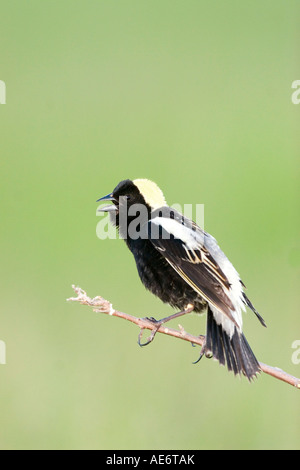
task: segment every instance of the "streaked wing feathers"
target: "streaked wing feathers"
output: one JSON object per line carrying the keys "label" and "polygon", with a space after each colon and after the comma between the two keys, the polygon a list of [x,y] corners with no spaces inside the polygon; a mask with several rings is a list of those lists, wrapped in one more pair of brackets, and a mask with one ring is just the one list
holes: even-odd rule
{"label": "streaked wing feathers", "polygon": [[[236,324],[231,312],[234,308],[228,294],[230,284],[225,275],[204,245],[199,242],[197,246],[190,247],[182,240],[169,233],[161,226],[160,237],[149,238],[155,247],[182,278],[197,292],[207,301],[209,302]],[[200,232],[201,239],[203,239],[204,232]],[[195,226],[200,231],[201,229],[193,224],[193,230]],[[151,227],[151,219],[149,223]]]}

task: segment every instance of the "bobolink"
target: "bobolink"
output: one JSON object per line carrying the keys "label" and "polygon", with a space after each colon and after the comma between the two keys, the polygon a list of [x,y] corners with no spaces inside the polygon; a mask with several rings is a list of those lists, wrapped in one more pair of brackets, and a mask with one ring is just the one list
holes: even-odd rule
{"label": "bobolink", "polygon": [[112,222],[116,225],[135,259],[139,275],[144,286],[163,301],[181,311],[159,321],[152,319],[157,325],[147,343],[151,342],[157,330],[162,323],[192,311],[200,313],[207,311],[206,341],[201,351],[200,359],[204,354],[208,357],[212,356],[236,374],[243,374],[251,381],[260,371],[260,367],[242,331],[242,311],[247,306],[254,312],[262,324],[266,326],[264,321],[243,291],[244,285],[235,269],[219,247],[215,239],[192,221],[167,205],[163,193],[155,183],[146,179],[126,180],[120,182],[112,192],[97,201],[110,201],[114,204],[99,208],[100,211],[110,212]]}

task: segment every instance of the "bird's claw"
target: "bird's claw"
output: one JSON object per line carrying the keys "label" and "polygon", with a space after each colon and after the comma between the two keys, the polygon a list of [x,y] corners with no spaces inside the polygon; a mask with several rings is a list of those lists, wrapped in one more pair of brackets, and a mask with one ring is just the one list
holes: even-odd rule
{"label": "bird's claw", "polygon": [[199,363],[202,358],[204,355],[208,358],[212,358],[213,356],[212,352],[206,348],[206,343],[205,338],[202,346],[200,352],[199,358],[195,361],[192,363],[195,364]]}
{"label": "bird's claw", "polygon": [[156,323],[160,322],[153,317],[145,317],[144,320],[147,320],[151,322],[152,323]]}
{"label": "bird's claw", "polygon": [[152,342],[156,334],[162,323],[154,318],[152,317],[146,317],[145,320],[147,320],[152,323],[155,324],[155,329],[153,329],[150,335],[144,343],[141,342],[143,331],[146,328],[141,328],[140,332],[138,336],[138,342],[139,346],[143,347],[146,346]]}

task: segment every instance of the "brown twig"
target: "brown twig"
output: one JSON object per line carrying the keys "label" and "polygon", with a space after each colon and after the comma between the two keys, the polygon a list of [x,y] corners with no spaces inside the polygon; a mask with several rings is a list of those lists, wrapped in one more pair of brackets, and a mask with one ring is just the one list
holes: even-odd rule
{"label": "brown twig", "polygon": [[[92,299],[87,296],[86,292],[79,287],[73,285],[72,287],[78,297],[73,297],[66,299],[69,301],[75,301],[93,308],[93,311],[102,313],[117,317],[122,318],[135,324],[141,329],[141,333],[144,329],[150,330],[155,330],[156,328],[155,324],[146,318],[139,318],[114,309],[113,308],[111,303],[100,296],[98,296]],[[196,345],[202,346],[205,340],[205,336],[195,336],[186,332],[180,324],[179,327],[179,331],[174,329],[169,328],[162,325],[156,332],[182,339]],[[300,379],[293,376],[276,367],[273,367],[260,362],[261,371],[273,377],[289,384],[299,389],[300,389]]]}

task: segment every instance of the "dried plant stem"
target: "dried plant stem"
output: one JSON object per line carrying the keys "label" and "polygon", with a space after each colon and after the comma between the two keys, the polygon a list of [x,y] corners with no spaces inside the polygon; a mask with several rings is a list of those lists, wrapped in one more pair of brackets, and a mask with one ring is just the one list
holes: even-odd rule
{"label": "dried plant stem", "polygon": [[[92,307],[94,312],[99,312],[124,319],[137,325],[142,330],[155,330],[156,328],[155,324],[146,318],[139,318],[114,309],[113,308],[111,303],[100,296],[91,299],[87,296],[86,292],[79,287],[73,285],[72,287],[78,297],[73,297],[66,299],[69,301],[74,301]],[[162,324],[156,332],[182,339],[196,345],[202,346],[205,340],[205,336],[195,336],[188,333],[179,324],[179,330],[172,329],[163,325]],[[260,362],[261,371],[277,379],[287,383],[299,389],[300,389],[300,379],[293,376],[276,367],[273,367]]]}

